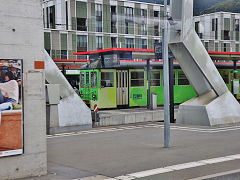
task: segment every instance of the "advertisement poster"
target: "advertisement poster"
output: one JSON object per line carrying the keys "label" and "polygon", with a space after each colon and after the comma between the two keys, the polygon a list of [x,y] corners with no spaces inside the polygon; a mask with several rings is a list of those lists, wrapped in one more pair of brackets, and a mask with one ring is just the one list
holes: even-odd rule
{"label": "advertisement poster", "polygon": [[22,154],[23,152],[23,118],[22,109],[22,60],[8,60],[0,59],[0,157]]}

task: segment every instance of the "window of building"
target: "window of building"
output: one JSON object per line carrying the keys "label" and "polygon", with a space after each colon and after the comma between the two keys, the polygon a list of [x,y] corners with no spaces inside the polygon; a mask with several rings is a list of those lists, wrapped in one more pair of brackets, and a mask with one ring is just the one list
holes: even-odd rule
{"label": "window of building", "polygon": [[178,71],[178,85],[190,85],[189,81],[188,80],[183,71]]}
{"label": "window of building", "polygon": [[102,5],[100,4],[96,4],[95,7],[96,22],[96,32],[102,32]]}
{"label": "window of building", "polygon": [[117,23],[115,22],[111,22],[111,33],[117,33]]}
{"label": "window of building", "polygon": [[111,14],[116,14],[116,6],[111,6]]}
{"label": "window of building", "polygon": [[154,25],[154,36],[159,36],[159,25]]}
{"label": "window of building", "polygon": [[111,33],[117,33],[117,19],[116,6],[111,6]]}
{"label": "window of building", "polygon": [[143,17],[148,16],[146,14],[146,10],[145,9],[141,9],[141,16]]}
{"label": "window of building", "polygon": [[50,27],[51,29],[55,29],[55,6],[51,6],[49,9],[50,12],[49,13],[50,23]]}
{"label": "window of building", "polygon": [[216,18],[212,19],[212,31],[218,31],[218,20],[219,19]]}
{"label": "window of building", "polygon": [[77,51],[79,52],[83,52],[87,51],[87,36],[85,35],[77,35]]}
{"label": "window of building", "polygon": [[43,22],[44,28],[46,28],[45,21],[45,9],[43,7]]}
{"label": "window of building", "polygon": [[65,2],[65,8],[66,6],[65,10],[66,14],[66,30],[68,30],[68,1]]}
{"label": "window of building", "polygon": [[95,15],[99,17],[102,17],[102,5],[100,4],[95,4]]}
{"label": "window of building", "polygon": [[230,44],[228,43],[223,43],[223,51],[225,52],[229,52],[230,50]]}
{"label": "window of building", "polygon": [[133,18],[133,8],[129,7],[125,7],[124,9],[124,13],[126,18],[132,20]]}
{"label": "window of building", "polygon": [[128,22],[125,22],[125,34],[128,34],[129,33],[129,29]]}
{"label": "window of building", "polygon": [[161,84],[160,72],[158,71],[153,71],[155,72],[151,72],[151,86],[160,86]]}
{"label": "window of building", "polygon": [[230,40],[230,31],[226,30],[224,30],[224,40]]}
{"label": "window of building", "polygon": [[239,52],[240,48],[239,50],[239,44],[236,44],[236,45],[235,51],[238,52]]}
{"label": "window of building", "polygon": [[209,48],[209,42],[205,42],[205,48],[208,52]]}
{"label": "window of building", "polygon": [[215,51],[218,51],[218,43],[215,43]]}
{"label": "window of building", "polygon": [[112,48],[117,48],[117,38],[115,37],[111,37],[111,42]]}
{"label": "window of building", "polygon": [[140,87],[144,86],[144,71],[135,71],[131,72],[131,87]]}
{"label": "window of building", "polygon": [[215,22],[215,31],[218,31],[218,19],[216,17]]}
{"label": "window of building", "polygon": [[235,19],[235,31],[239,31],[239,19]]}
{"label": "window of building", "polygon": [[98,72],[95,71],[91,72],[91,88],[97,88],[97,73]]}
{"label": "window of building", "polygon": [[102,36],[96,36],[96,46],[97,50],[99,50],[103,48]]}
{"label": "window of building", "polygon": [[96,32],[102,32],[102,21],[100,20],[96,20]]}
{"label": "window of building", "polygon": [[134,48],[134,39],[132,38],[126,38],[125,40],[125,44],[126,48]]}
{"label": "window of building", "polygon": [[80,31],[87,31],[86,18],[77,18],[77,30]]}
{"label": "window of building", "polygon": [[157,18],[159,17],[159,11],[154,11],[154,17]]}
{"label": "window of building", "polygon": [[80,76],[80,88],[84,88],[84,83],[85,85],[84,78],[85,76],[83,71],[82,73],[81,71]]}
{"label": "window of building", "polygon": [[114,87],[114,72],[101,72],[101,88],[110,87]]}
{"label": "window of building", "polygon": [[61,59],[67,59],[67,50],[61,50]]}
{"label": "window of building", "polygon": [[141,35],[147,35],[147,27],[145,23],[141,24]]}
{"label": "window of building", "polygon": [[201,22],[195,22],[195,30],[198,35],[199,33],[199,23]]}
{"label": "window of building", "polygon": [[142,47],[140,48],[144,49],[147,49],[147,40],[146,39],[142,39]]}

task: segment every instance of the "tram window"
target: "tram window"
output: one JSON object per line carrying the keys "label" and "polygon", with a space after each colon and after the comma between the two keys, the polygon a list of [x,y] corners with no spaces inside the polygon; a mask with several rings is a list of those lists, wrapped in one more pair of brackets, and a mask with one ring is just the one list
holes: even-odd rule
{"label": "tram window", "polygon": [[134,71],[136,72],[131,72],[131,86],[134,87],[139,87],[144,86],[144,72],[142,71],[143,72],[139,71]]}
{"label": "tram window", "polygon": [[80,75],[80,88],[84,88],[84,72],[81,72]]}
{"label": "tram window", "polygon": [[161,82],[160,84],[161,81],[160,76],[160,72],[151,72],[151,86],[160,86]]}
{"label": "tram window", "polygon": [[189,85],[190,84],[187,78],[184,73],[185,72],[179,71],[178,74],[178,85]]}
{"label": "tram window", "polygon": [[86,88],[89,88],[89,72],[86,72]]}
{"label": "tram window", "polygon": [[102,88],[109,87],[114,87],[114,72],[101,72],[101,86]]}
{"label": "tram window", "polygon": [[229,84],[229,77],[228,72],[225,72],[221,73],[221,75],[223,79],[226,84]]}
{"label": "tram window", "polygon": [[95,72],[91,72],[91,88],[97,88],[97,72],[93,71]]}

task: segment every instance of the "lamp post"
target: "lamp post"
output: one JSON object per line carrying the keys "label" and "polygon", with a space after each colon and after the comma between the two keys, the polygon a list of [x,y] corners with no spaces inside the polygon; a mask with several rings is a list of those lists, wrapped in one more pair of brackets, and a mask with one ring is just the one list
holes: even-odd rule
{"label": "lamp post", "polygon": [[169,68],[168,49],[168,29],[167,10],[167,0],[164,0],[164,15],[163,34],[163,64],[164,82],[164,147],[166,148],[170,147],[170,108],[169,83]]}

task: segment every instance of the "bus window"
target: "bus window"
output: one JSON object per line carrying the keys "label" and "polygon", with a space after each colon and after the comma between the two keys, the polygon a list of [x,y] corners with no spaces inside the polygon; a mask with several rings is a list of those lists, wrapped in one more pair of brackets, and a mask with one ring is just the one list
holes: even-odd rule
{"label": "bus window", "polygon": [[188,80],[183,71],[178,71],[178,85],[190,85],[189,81]]}
{"label": "bus window", "polygon": [[97,88],[97,73],[98,72],[95,71],[91,72],[91,88]]}
{"label": "bus window", "polygon": [[101,72],[101,88],[110,87],[114,87],[114,72]]}
{"label": "bus window", "polygon": [[144,71],[134,71],[136,72],[131,72],[131,87],[140,87],[144,86]]}
{"label": "bus window", "polygon": [[86,72],[86,88],[89,88],[89,72]]}
{"label": "bus window", "polygon": [[81,72],[80,75],[80,88],[84,88],[84,72]]}
{"label": "bus window", "polygon": [[156,71],[155,72],[151,72],[151,86],[160,86],[161,82],[160,84],[161,81],[160,76],[160,72]]}

